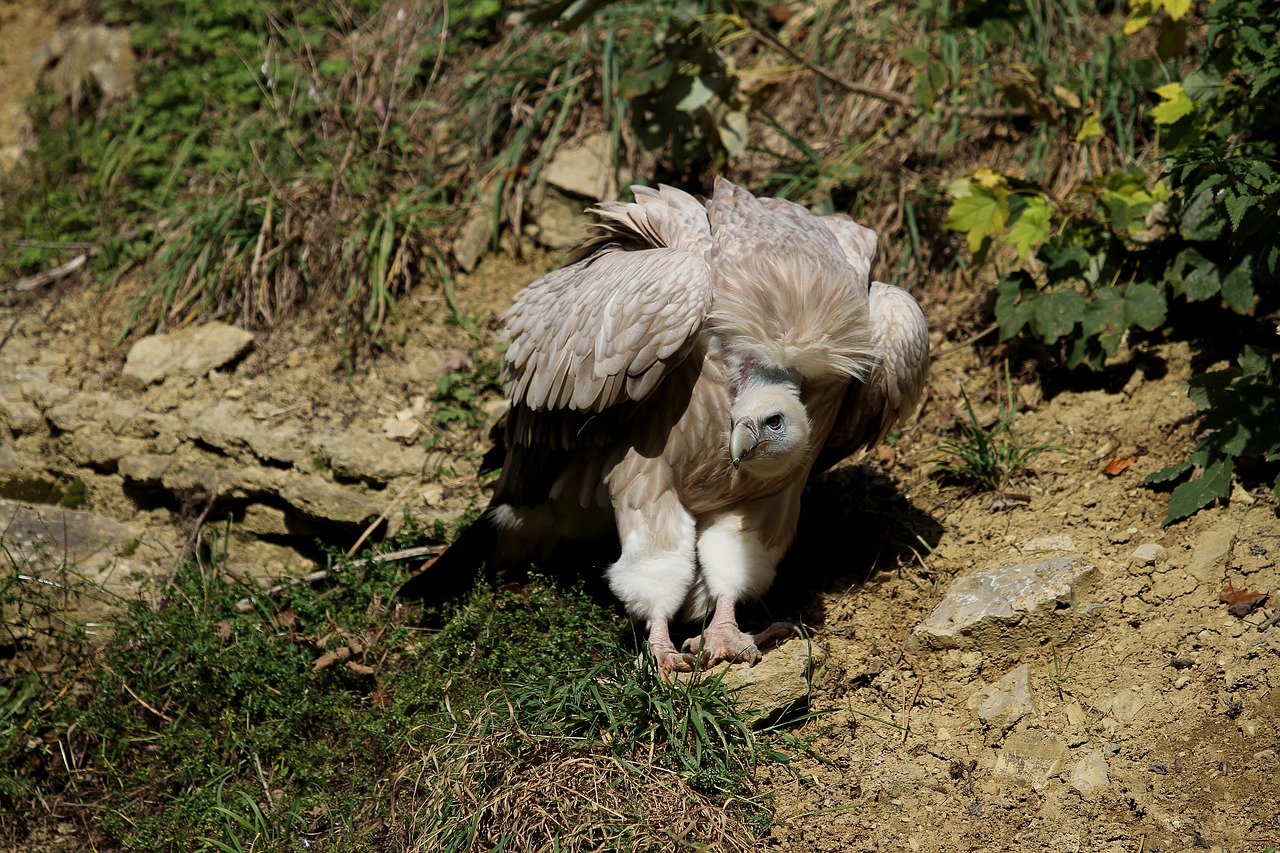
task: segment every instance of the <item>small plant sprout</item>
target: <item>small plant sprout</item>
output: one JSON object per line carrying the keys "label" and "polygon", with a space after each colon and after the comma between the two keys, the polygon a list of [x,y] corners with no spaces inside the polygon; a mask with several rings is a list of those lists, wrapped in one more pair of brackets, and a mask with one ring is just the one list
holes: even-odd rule
{"label": "small plant sprout", "polygon": [[1016,431],[1016,404],[1006,361],[1004,370],[1007,399],[1001,400],[999,419],[989,428],[984,428],[976,416],[967,393],[962,392],[967,419],[958,420],[959,438],[944,440],[939,447],[941,456],[935,461],[933,473],[942,478],[950,478],[981,491],[1001,492],[1015,479],[1029,471],[1034,460],[1045,451],[1065,452],[1058,446],[1048,442],[1037,443]]}

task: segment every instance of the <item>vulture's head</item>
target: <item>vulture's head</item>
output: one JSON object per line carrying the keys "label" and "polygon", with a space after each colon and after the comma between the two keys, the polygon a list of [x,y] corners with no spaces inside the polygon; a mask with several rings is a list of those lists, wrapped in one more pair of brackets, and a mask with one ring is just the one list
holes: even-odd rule
{"label": "vulture's head", "polygon": [[729,443],[729,455],[734,467],[748,466],[747,470],[768,477],[779,475],[802,463],[807,450],[811,429],[807,413],[794,386],[788,383],[779,385],[757,385],[746,389],[738,395],[730,410],[731,420]]}

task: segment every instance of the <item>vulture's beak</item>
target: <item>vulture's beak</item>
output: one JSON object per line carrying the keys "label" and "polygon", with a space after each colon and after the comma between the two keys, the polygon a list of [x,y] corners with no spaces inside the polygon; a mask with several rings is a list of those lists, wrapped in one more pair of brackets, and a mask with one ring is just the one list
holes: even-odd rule
{"label": "vulture's beak", "polygon": [[758,443],[758,436],[755,421],[749,417],[745,417],[738,420],[733,426],[730,438],[730,454],[732,463],[735,469],[739,468],[742,458],[749,458]]}

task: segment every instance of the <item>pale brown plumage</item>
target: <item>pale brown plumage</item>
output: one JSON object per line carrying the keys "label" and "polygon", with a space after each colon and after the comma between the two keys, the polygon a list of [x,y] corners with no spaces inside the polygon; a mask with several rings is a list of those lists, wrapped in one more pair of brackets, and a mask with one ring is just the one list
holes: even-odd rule
{"label": "pale brown plumage", "polygon": [[[668,620],[714,613],[701,639],[693,644],[709,661],[758,658],[754,639],[737,629],[735,602],[764,593],[794,535],[801,492],[808,476],[877,441],[918,403],[927,366],[928,334],[921,310],[905,291],[868,280],[876,235],[844,216],[820,217],[784,199],[760,199],[720,179],[707,202],[672,188],[634,188],[636,202],[599,204],[599,234],[572,256],[568,265],[527,286],[508,313],[506,367],[512,404],[506,431],[507,456],[495,495],[467,549],[467,557],[538,558],[563,537],[589,536],[614,525],[623,551],[605,575],[634,618],[648,623],[650,649],[664,669],[688,669],[691,659],[673,646]],[[496,554],[484,554],[480,541],[496,541]],[[445,569],[439,562],[410,584]]]}

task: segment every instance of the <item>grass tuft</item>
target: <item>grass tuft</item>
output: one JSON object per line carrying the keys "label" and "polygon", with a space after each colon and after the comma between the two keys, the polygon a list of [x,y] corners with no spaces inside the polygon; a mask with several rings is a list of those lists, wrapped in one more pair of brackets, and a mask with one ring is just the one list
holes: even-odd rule
{"label": "grass tuft", "polygon": [[1003,491],[1015,480],[1030,471],[1036,458],[1046,452],[1064,452],[1053,442],[1039,443],[1019,434],[1016,425],[1016,407],[1007,361],[1005,367],[1005,386],[1007,390],[1007,400],[1001,400],[999,417],[993,427],[984,428],[975,414],[967,393],[961,391],[968,419],[958,420],[959,438],[945,440],[939,444],[940,457],[934,462],[933,475],[954,480],[981,491]]}

